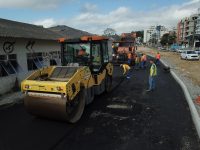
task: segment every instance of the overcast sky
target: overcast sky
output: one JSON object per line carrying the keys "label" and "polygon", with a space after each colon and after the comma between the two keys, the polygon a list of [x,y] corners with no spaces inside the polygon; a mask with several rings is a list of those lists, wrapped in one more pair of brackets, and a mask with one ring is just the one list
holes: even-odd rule
{"label": "overcast sky", "polygon": [[119,33],[126,32],[130,32],[136,30],[142,30],[147,28],[152,25],[164,25],[167,27],[171,27],[176,26],[177,22],[182,18],[190,15],[194,13],[197,13],[197,9],[200,8],[200,0],[0,0],[0,18],[8,19],[13,20],[40,25],[42,25],[45,27],[49,27],[57,25],[65,25],[79,29],[98,34],[102,34],[105,29],[109,27],[115,29]]}

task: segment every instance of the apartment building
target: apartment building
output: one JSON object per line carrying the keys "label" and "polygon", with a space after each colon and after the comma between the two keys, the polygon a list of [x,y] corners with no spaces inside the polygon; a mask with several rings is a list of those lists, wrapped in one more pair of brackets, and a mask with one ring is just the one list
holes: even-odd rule
{"label": "apartment building", "polygon": [[200,13],[196,13],[198,14],[194,14],[188,17],[184,18],[178,22],[177,27],[177,43],[184,46],[185,47],[189,47],[189,46],[193,47],[195,40],[198,38],[196,34],[200,32],[200,27],[199,23],[200,23],[199,15]]}
{"label": "apartment building", "polygon": [[160,42],[161,37],[166,33],[168,33],[168,29],[166,27],[159,25],[155,26],[152,26],[148,29],[144,30],[144,34],[143,43],[149,44],[156,41],[156,42]]}

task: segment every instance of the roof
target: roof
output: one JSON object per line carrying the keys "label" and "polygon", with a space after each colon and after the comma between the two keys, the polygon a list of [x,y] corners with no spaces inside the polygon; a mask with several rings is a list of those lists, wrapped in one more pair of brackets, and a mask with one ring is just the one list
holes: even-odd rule
{"label": "roof", "polygon": [[61,35],[41,26],[34,25],[25,23],[19,22],[3,19],[0,18],[0,37],[5,37],[22,38],[38,39],[51,40],[57,40],[57,39],[62,37],[62,35]]}
{"label": "roof", "polygon": [[54,27],[48,28],[48,29],[57,33],[61,35],[65,38],[70,39],[79,38],[83,36],[89,36],[94,35],[88,32],[76,29],[63,25],[59,25]]}
{"label": "roof", "polygon": [[74,43],[78,43],[82,42],[85,43],[83,42],[97,41],[108,41],[109,39],[108,38],[103,36],[98,36],[95,35],[91,36],[83,36],[79,38],[70,38],[72,39],[68,38],[64,39],[66,38],[60,38],[59,41],[61,42]]}

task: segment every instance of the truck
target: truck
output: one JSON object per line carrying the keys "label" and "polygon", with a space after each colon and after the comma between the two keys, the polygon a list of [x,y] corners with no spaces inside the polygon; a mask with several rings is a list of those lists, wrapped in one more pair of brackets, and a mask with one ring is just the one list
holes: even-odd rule
{"label": "truck", "polygon": [[66,121],[72,123],[76,123],[81,117],[83,113],[85,106],[91,103],[94,99],[95,95],[99,95],[105,92],[109,92],[111,90],[112,84],[113,64],[109,62],[108,43],[108,39],[102,36],[84,36],[77,39],[67,39],[61,38],[59,40],[61,47],[61,66],[52,66],[44,67],[34,72],[21,83],[21,90],[25,95],[24,100],[24,104],[27,111],[34,115],[47,118]]}
{"label": "truck", "polygon": [[134,63],[135,55],[136,57],[136,52],[137,48],[135,44],[135,34],[134,36],[131,34],[122,34],[122,37],[120,41],[114,41],[113,44],[113,53],[112,57],[113,63],[119,64],[122,63],[126,63],[129,59],[133,60],[129,63],[132,64]]}

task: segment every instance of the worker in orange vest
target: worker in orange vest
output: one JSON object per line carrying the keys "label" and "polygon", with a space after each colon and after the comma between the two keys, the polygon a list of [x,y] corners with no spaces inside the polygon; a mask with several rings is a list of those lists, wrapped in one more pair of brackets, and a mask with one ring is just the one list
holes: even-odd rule
{"label": "worker in orange vest", "polygon": [[142,69],[146,68],[146,65],[147,57],[145,53],[143,53],[141,59],[141,67]]}
{"label": "worker in orange vest", "polygon": [[139,59],[140,59],[136,54],[135,59],[135,69],[138,70],[139,69],[139,65],[140,61]]}
{"label": "worker in orange vest", "polygon": [[157,52],[156,56],[156,60],[155,64],[158,65],[159,65],[161,56],[159,52]]}
{"label": "worker in orange vest", "polygon": [[131,65],[132,61],[132,55],[130,51],[127,55],[128,59],[128,64]]}

